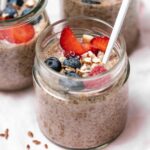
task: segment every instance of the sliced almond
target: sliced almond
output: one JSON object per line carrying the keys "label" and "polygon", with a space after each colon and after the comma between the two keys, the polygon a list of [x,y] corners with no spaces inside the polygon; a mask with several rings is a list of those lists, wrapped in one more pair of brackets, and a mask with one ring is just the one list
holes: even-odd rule
{"label": "sliced almond", "polygon": [[92,60],[93,63],[100,63],[101,61],[101,59],[96,57],[95,56]]}
{"label": "sliced almond", "polygon": [[88,52],[87,52],[83,54],[82,57],[83,58],[85,58],[89,56]]}
{"label": "sliced almond", "polygon": [[33,0],[27,0],[25,4],[27,7],[34,7],[35,3],[35,1]]}
{"label": "sliced almond", "polygon": [[88,43],[92,41],[91,40],[93,39],[93,36],[85,34],[84,34],[82,38],[84,43]]}
{"label": "sliced almond", "polygon": [[102,62],[104,55],[104,53],[103,52],[99,51],[98,55],[97,56]]}
{"label": "sliced almond", "polygon": [[92,58],[88,57],[82,59],[83,63],[90,64],[92,63]]}
{"label": "sliced almond", "polygon": [[88,51],[88,56],[92,58],[96,57],[94,53],[92,51]]}

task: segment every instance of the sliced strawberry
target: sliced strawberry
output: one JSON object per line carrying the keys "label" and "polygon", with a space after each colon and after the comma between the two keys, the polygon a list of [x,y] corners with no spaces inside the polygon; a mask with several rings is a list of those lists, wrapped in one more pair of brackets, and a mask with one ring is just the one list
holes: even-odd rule
{"label": "sliced strawberry", "polygon": [[5,36],[5,39],[12,43],[21,44],[21,43],[25,43],[29,41],[34,37],[35,33],[33,26],[29,24],[24,24],[26,25],[19,26],[15,26],[10,28],[6,30],[5,30],[4,34],[5,32],[4,38]]}
{"label": "sliced strawberry", "polygon": [[103,52],[105,52],[109,41],[109,38],[107,37],[94,37],[91,41],[91,43],[95,49],[98,49],[102,51]]}
{"label": "sliced strawberry", "polygon": [[71,53],[73,52],[77,55],[81,55],[86,52],[86,51],[81,44],[77,39],[74,34],[70,27],[65,27],[67,28],[64,28],[61,34],[60,43],[61,47],[65,50],[66,53]]}

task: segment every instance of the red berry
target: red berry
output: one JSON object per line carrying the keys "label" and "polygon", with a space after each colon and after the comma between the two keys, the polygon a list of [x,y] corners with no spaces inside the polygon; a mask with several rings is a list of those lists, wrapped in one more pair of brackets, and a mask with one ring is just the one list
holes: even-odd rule
{"label": "red berry", "polygon": [[78,41],[70,27],[65,27],[67,28],[64,28],[61,34],[60,41],[61,48],[62,47],[65,51],[65,53],[68,53],[66,54],[74,52],[76,55],[81,55],[87,51],[83,48],[83,47],[81,43]]}
{"label": "red berry", "polygon": [[102,73],[108,71],[102,66],[97,66],[94,68],[93,69],[89,74],[89,76],[95,76]]}
{"label": "red berry", "polygon": [[27,24],[20,26],[16,26],[9,28],[5,30],[3,30],[3,38],[12,43],[21,44],[21,43],[25,43],[29,41],[34,37],[35,33],[33,26],[29,24]]}
{"label": "red berry", "polygon": [[[84,85],[86,88],[87,89],[93,89],[96,88],[94,89],[100,88],[106,84],[106,82],[107,84],[110,79],[110,76],[106,76],[106,77],[94,80],[89,81],[85,81],[84,84]],[[108,71],[102,66],[96,66],[89,74],[89,76],[95,76],[102,73]]]}
{"label": "red berry", "polygon": [[94,37],[91,41],[92,46],[96,49],[98,49],[102,51],[103,52],[105,52],[109,41],[109,38],[107,37]]}

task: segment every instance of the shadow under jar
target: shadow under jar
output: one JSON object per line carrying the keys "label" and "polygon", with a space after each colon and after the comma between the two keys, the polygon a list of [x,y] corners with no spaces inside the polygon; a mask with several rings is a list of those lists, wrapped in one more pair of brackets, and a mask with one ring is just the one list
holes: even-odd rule
{"label": "shadow under jar", "polygon": [[[37,39],[40,34],[49,24],[49,20],[47,15],[45,9],[47,2],[47,0],[36,0],[36,5],[31,11],[24,15],[9,19],[4,20],[0,20],[0,90],[8,91],[24,89],[32,85],[32,69],[34,61],[35,53],[35,46]],[[22,8],[19,8],[20,12]]]}
{"label": "shadow under jar", "polygon": [[[82,15],[93,17],[96,17],[105,21],[113,25],[115,21],[122,3],[122,0],[64,0],[64,6],[63,4],[64,10],[64,12],[66,17],[70,17]],[[131,1],[126,18],[122,29],[122,32],[126,41],[127,47],[127,51],[129,55],[134,49],[137,44],[139,38],[138,19],[138,15],[139,13],[137,7],[138,9],[138,1],[140,0],[131,0]]]}
{"label": "shadow under jar", "polygon": [[[44,135],[51,141],[60,146],[71,149],[88,149],[102,146],[111,142],[122,132],[125,126],[127,116],[128,100],[128,86],[127,82],[130,70],[128,61],[124,39],[120,36],[117,41],[114,50],[118,53],[119,59],[118,63],[113,68],[106,72],[96,76],[95,77],[79,78],[78,79],[65,76],[49,68],[44,62],[48,58],[51,56],[56,56],[62,50],[59,41],[60,35],[63,28],[69,25],[73,30],[77,38],[81,38],[83,34],[97,35],[101,35],[103,34],[109,36],[112,30],[111,26],[105,22],[98,19],[87,17],[76,17],[74,18],[70,18],[66,20],[62,20],[54,24],[45,31],[40,37],[36,46],[36,53],[35,62],[33,70],[34,85],[36,92],[37,99],[36,100],[36,110],[39,126]],[[87,83],[92,85],[90,87],[86,88]],[[70,84],[62,85],[63,81]],[[95,86],[92,86],[94,82]],[[75,25],[77,22],[78,26]]]}

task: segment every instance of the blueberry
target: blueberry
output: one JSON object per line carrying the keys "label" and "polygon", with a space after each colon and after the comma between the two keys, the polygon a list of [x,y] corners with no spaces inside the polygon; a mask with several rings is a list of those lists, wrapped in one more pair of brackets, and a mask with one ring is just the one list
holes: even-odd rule
{"label": "blueberry", "polygon": [[68,66],[76,69],[76,68],[80,68],[81,66],[81,64],[78,58],[74,57],[70,57],[66,59],[65,59],[63,63],[64,66]]}
{"label": "blueberry", "polygon": [[37,24],[41,21],[42,17],[41,15],[37,17],[31,22],[32,25],[36,25]]}
{"label": "blueberry", "polygon": [[60,72],[62,68],[61,63],[56,57],[51,57],[46,60],[45,61],[45,62],[48,66],[49,67],[54,70],[58,72]]}
{"label": "blueberry", "polygon": [[17,5],[21,7],[24,3],[24,1],[22,0],[8,0],[8,3],[11,3],[13,5]]}
{"label": "blueberry", "polygon": [[18,13],[16,9],[11,5],[10,4],[8,5],[7,6],[4,10],[2,15],[9,18],[13,18],[17,17]]}
{"label": "blueberry", "polygon": [[27,8],[22,12],[21,16],[22,16],[26,15],[30,13],[32,9],[31,8]]}
{"label": "blueberry", "polygon": [[70,77],[79,78],[81,77],[77,74],[75,73],[77,72],[71,71],[70,72],[66,72],[65,74]]}
{"label": "blueberry", "polygon": [[[67,90],[79,91],[84,89],[84,85],[83,82],[79,81],[75,81],[71,79],[60,79],[59,81],[60,85],[61,85],[65,88],[67,88]],[[76,73],[72,71],[73,72],[69,72],[65,75],[76,78],[80,78],[80,76],[76,74]]]}
{"label": "blueberry", "polygon": [[83,3],[94,4],[101,4],[101,1],[100,3],[101,0],[82,0]]}

